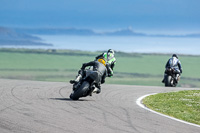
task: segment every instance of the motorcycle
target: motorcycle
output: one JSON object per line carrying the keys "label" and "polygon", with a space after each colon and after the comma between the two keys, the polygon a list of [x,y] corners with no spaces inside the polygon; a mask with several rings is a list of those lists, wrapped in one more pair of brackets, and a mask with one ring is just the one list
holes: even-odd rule
{"label": "motorcycle", "polygon": [[[88,96],[92,96],[92,93],[95,93],[97,88],[95,88],[95,84],[99,83],[99,73],[97,71],[93,71],[89,69],[86,69],[85,72],[86,73],[84,77],[83,78],[81,74],[78,75],[80,79],[79,82],[73,84],[73,90],[71,94],[70,95],[70,99],[74,100],[78,100],[79,98]],[[82,69],[81,71],[83,71]]]}
{"label": "motorcycle", "polygon": [[176,87],[178,83],[176,78],[176,74],[174,68],[166,68],[165,75],[164,79],[165,87]]}

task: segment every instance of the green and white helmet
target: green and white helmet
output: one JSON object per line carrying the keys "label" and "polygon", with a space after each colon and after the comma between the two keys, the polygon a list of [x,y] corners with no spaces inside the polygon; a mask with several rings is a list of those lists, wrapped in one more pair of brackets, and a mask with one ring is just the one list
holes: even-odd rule
{"label": "green and white helmet", "polygon": [[106,52],[108,53],[104,55],[107,56],[105,58],[107,59],[107,63],[112,64],[116,62],[116,60],[114,56],[115,54],[114,50],[110,49]]}
{"label": "green and white helmet", "polygon": [[107,52],[108,59],[110,57],[114,57],[115,52],[113,51],[115,50],[109,49]]}

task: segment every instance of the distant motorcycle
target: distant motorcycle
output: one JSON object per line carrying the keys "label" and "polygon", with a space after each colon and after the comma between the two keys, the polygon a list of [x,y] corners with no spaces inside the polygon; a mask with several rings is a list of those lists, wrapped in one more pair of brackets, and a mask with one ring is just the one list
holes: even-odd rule
{"label": "distant motorcycle", "polygon": [[175,71],[174,68],[166,68],[165,74],[166,72],[164,79],[165,87],[176,87],[178,83],[176,78],[176,74],[173,72]]}
{"label": "distant motorcycle", "polygon": [[95,93],[95,83],[99,83],[98,72],[90,70],[91,69],[86,69],[86,71],[85,69],[86,73],[85,77],[79,77],[81,78],[78,83],[74,83],[73,86],[73,91],[70,95],[70,98],[73,100],[77,100],[81,97],[92,96],[92,93]]}

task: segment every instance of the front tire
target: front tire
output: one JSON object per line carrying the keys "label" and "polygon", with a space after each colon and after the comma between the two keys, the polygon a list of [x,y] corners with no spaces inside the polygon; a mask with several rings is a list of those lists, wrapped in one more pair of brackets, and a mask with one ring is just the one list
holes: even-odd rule
{"label": "front tire", "polygon": [[171,87],[172,86],[171,83],[172,77],[168,75],[166,75],[165,78],[165,87]]}
{"label": "front tire", "polygon": [[80,97],[84,97],[87,96],[87,93],[89,89],[89,85],[90,86],[88,82],[86,81],[84,81],[80,87],[72,93],[71,92],[70,99],[74,100],[78,100]]}

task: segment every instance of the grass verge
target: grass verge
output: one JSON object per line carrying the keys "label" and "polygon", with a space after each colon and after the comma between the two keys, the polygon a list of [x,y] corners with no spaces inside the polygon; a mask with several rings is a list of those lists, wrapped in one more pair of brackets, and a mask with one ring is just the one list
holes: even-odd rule
{"label": "grass verge", "polygon": [[154,95],[149,96],[144,99],[143,98],[143,103],[149,108],[156,111],[173,117],[186,121],[200,125],[200,90],[186,90],[188,91],[183,91],[166,93],[162,93]]}
{"label": "grass verge", "polygon": [[[71,79],[74,79],[82,65],[82,63],[88,62],[95,59],[95,55],[96,56],[102,53],[101,51],[92,52],[84,51],[62,50],[53,50],[31,49],[0,49],[0,78],[15,79],[19,79],[47,81],[56,81],[67,82]],[[164,67],[166,62],[172,55],[145,54],[116,52],[116,56],[117,62],[114,69],[114,77],[106,79],[106,83],[111,84],[126,84],[131,85],[164,86],[161,82],[163,78],[164,72]],[[177,87],[200,87],[200,78],[199,72],[200,60],[200,56],[191,56],[182,55],[180,58],[184,70],[179,83]]]}

